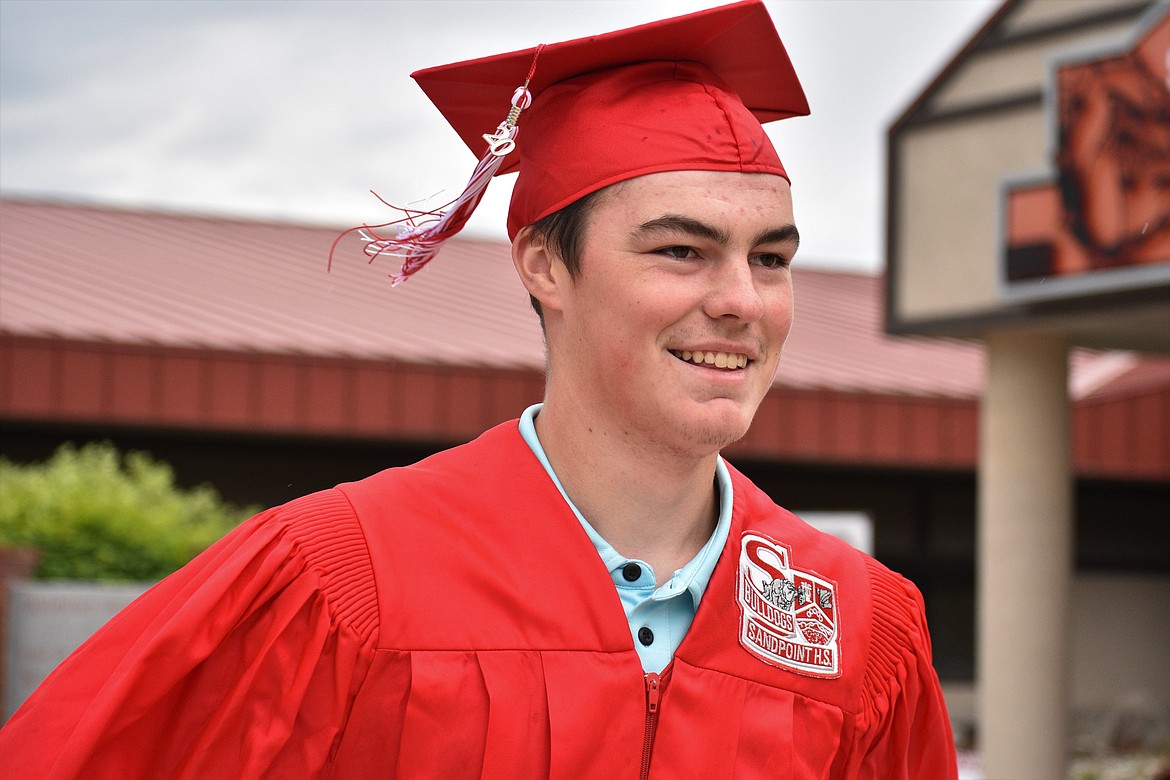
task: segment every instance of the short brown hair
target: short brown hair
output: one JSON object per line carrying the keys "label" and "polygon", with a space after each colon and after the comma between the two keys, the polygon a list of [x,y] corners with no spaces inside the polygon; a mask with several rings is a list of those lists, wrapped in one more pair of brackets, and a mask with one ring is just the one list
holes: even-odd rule
{"label": "short brown hair", "polygon": [[[581,251],[581,244],[588,222],[588,218],[602,193],[606,192],[609,188],[603,188],[582,197],[559,210],[540,219],[530,225],[527,229],[543,239],[546,247],[550,249],[555,256],[563,262],[570,276],[574,279],[580,271]],[[531,305],[541,319],[541,324],[543,329],[543,315],[539,301],[530,295]]]}

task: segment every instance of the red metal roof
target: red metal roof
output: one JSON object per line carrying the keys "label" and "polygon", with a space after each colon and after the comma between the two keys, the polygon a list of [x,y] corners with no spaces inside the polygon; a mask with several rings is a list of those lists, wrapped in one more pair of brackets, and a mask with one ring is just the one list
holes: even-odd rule
{"label": "red metal roof", "polygon": [[347,239],[332,273],[326,273],[326,258],[338,229],[0,199],[0,331],[14,334],[123,343],[472,365],[525,366],[543,365],[543,349],[536,321],[513,274],[507,250],[498,243],[463,240],[448,246],[443,258],[410,283],[391,291],[382,268],[366,268],[356,238]]}

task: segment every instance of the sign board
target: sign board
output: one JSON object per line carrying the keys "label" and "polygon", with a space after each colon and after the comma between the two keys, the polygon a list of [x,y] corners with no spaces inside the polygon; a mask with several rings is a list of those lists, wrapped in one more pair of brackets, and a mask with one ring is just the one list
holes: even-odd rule
{"label": "sign board", "polygon": [[1000,286],[1001,296],[1008,303],[1083,297],[1123,290],[1149,288],[1170,283],[1170,6],[1165,6],[1138,29],[1131,45],[1122,50],[1062,58],[1053,65],[1048,94],[1051,170],[1041,175],[1006,180],[1002,194],[1003,251]]}

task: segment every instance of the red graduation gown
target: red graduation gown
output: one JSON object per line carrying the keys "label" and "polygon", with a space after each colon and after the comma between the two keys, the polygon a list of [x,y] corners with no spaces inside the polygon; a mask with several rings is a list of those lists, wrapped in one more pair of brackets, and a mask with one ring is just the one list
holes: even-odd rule
{"label": "red graduation gown", "polygon": [[[0,763],[9,777],[32,778],[570,778],[712,778],[938,780],[957,777],[950,728],[931,658],[921,601],[914,586],[838,540],[811,530],[732,469],[735,498],[730,536],[689,633],[651,694],[612,581],[573,515],[511,422],[493,428],[471,444],[267,511],[250,520],[119,614],[57,669],[0,733]],[[789,606],[830,588],[816,615],[834,631],[835,669],[795,670],[783,660],[768,662],[746,648],[770,646],[757,630],[747,645],[739,640],[748,614],[780,613],[745,596],[749,539],[775,540],[791,554],[787,564],[813,586]]]}

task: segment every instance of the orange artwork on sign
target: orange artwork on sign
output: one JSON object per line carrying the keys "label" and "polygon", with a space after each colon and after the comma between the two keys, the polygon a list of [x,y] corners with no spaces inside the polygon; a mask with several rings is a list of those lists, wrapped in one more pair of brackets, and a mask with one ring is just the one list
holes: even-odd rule
{"label": "orange artwork on sign", "polygon": [[1007,277],[1009,282],[1084,274],[1097,271],[1170,262],[1170,14],[1166,14],[1146,31],[1130,52],[1062,66],[1056,72],[1057,99],[1055,173],[1054,181],[1010,187],[1006,199]]}

